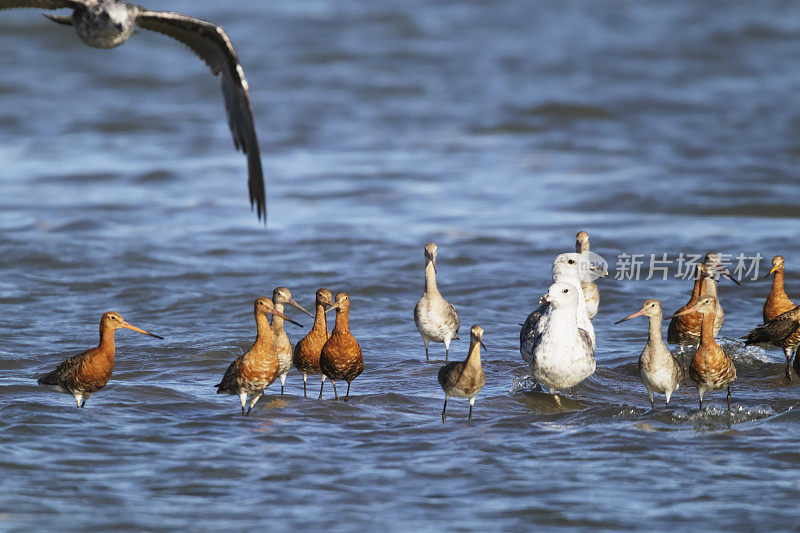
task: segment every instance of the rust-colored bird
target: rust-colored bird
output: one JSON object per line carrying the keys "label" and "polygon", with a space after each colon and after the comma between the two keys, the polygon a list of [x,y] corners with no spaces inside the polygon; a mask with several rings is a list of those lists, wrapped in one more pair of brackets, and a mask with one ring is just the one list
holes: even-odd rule
{"label": "rust-colored bird", "polygon": [[164,338],[127,323],[118,312],[111,311],[103,314],[100,323],[100,341],[97,347],[92,348],[65,360],[54,370],[48,374],[38,379],[38,384],[52,387],[57,391],[72,394],[78,407],[83,407],[90,396],[101,389],[107,384],[113,372],[115,355],[115,345],[114,334],[117,329],[125,328],[160,339]]}
{"label": "rust-colored bird", "polygon": [[[269,313],[299,326],[300,324],[290,319],[280,312],[276,310],[271,299],[261,296],[254,301],[254,311],[257,327],[257,337],[252,347],[244,354],[235,359],[228,367],[220,383],[214,386],[218,388],[217,394],[239,395],[243,416],[248,416],[266,388],[278,377],[279,369],[279,364],[275,349],[272,332],[268,320]],[[249,408],[244,412],[249,395],[251,399]]]}
{"label": "rust-colored bird", "polygon": [[315,321],[309,333],[298,342],[294,348],[293,355],[293,362],[298,371],[303,375],[304,397],[307,397],[306,383],[308,375],[315,375],[322,374],[319,399],[322,399],[322,391],[326,377],[321,371],[319,362],[322,349],[330,335],[327,326],[326,312],[325,307],[333,305],[331,292],[327,289],[321,288],[316,291],[315,310]]}
{"label": "rust-colored bird", "polygon": [[[270,326],[272,331],[276,353],[279,363],[279,376],[281,384],[281,395],[284,395],[284,387],[286,376],[291,368],[293,361],[293,347],[284,328],[284,319],[278,316],[274,315]],[[285,304],[291,305],[301,310],[313,318],[312,314],[293,300],[291,293],[287,287],[279,287],[274,289],[272,298],[275,309],[283,314]]]}
{"label": "rust-colored bird", "polygon": [[448,399],[452,396],[465,398],[469,399],[470,406],[468,420],[471,421],[472,411],[476,396],[483,388],[485,384],[485,375],[481,365],[480,346],[486,348],[482,340],[483,330],[482,326],[474,325],[470,330],[470,345],[467,359],[461,362],[451,362],[441,367],[438,373],[438,381],[445,393],[445,400],[442,413],[442,422],[446,423],[446,408]]}
{"label": "rust-colored bird", "polygon": [[[668,329],[667,343],[679,345],[679,350],[682,355],[685,346],[692,346],[700,344],[700,333],[702,318],[699,313],[683,313],[689,309],[694,307],[702,296],[711,296],[717,298],[717,282],[715,278],[719,275],[727,277],[738,285],[739,283],[720,262],[718,254],[707,253],[703,263],[696,265],[695,270],[695,279],[691,298],[686,304],[673,314]],[[724,312],[717,299],[714,328],[714,337],[718,334],[724,324]]]}
{"label": "rust-colored bird", "polygon": [[784,279],[785,261],[783,256],[777,255],[772,258],[772,267],[766,277],[774,274],[773,281],[770,292],[764,304],[762,316],[764,324],[768,323],[780,315],[792,309],[796,306],[789,298],[784,289]]}
{"label": "rust-colored bird", "polygon": [[341,292],[336,295],[336,302],[332,307],[336,312],[335,325],[330,337],[322,348],[319,362],[321,371],[330,379],[333,385],[335,397],[338,401],[338,394],[336,388],[336,380],[347,380],[348,386],[345,401],[349,400],[349,394],[352,381],[362,373],[364,369],[363,356],[359,345],[349,329],[349,321],[350,299],[347,293]]}
{"label": "rust-colored bird", "polygon": [[702,410],[702,400],[705,392],[719,390],[727,388],[727,401],[729,411],[731,407],[731,397],[730,384],[737,379],[736,369],[731,357],[723,351],[714,338],[714,332],[717,301],[713,296],[703,296],[694,307],[680,312],[676,316],[697,312],[702,315],[700,344],[692,359],[689,369],[689,377],[694,381],[698,388],[700,406]]}

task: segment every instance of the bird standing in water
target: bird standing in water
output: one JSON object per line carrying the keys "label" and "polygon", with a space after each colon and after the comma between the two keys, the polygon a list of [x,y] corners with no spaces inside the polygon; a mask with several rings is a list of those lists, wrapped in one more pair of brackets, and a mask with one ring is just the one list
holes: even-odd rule
{"label": "bird standing in water", "polygon": [[361,348],[349,329],[349,321],[350,299],[347,293],[341,292],[336,295],[336,302],[330,309],[336,309],[336,316],[334,329],[322,349],[319,362],[322,373],[330,379],[334,389],[335,397],[338,401],[338,394],[336,390],[336,380],[345,380],[348,384],[345,401],[349,400],[349,394],[352,381],[363,372],[364,366]]}
{"label": "bird standing in water", "polygon": [[[293,361],[293,347],[284,328],[284,319],[277,315],[273,315],[270,326],[273,336],[275,349],[279,364],[279,377],[281,384],[281,395],[284,395],[284,387],[286,376],[292,367]],[[313,318],[312,314],[293,300],[291,293],[287,287],[279,287],[274,289],[272,298],[275,309],[283,314],[285,304],[291,305],[301,310]]]}
{"label": "bird standing in water", "polygon": [[676,358],[669,352],[662,339],[662,317],[663,313],[661,301],[654,299],[647,299],[641,310],[615,323],[616,324],[641,316],[647,316],[649,320],[649,328],[648,339],[638,361],[638,367],[641,379],[648,392],[651,403],[651,408],[654,408],[654,393],[665,394],[667,406],[673,392],[678,389],[683,379],[683,370]]}
{"label": "bird standing in water", "polygon": [[446,301],[442,296],[437,287],[436,276],[436,261],[438,248],[435,243],[431,242],[425,245],[425,286],[424,291],[414,310],[414,317],[415,323],[425,345],[426,361],[429,361],[428,346],[431,341],[445,344],[447,362],[449,355],[449,345],[452,340],[459,339],[458,334],[460,323],[458,315],[453,305]]}
{"label": "bird standing in water", "polygon": [[[790,364],[792,351],[797,345],[797,340],[800,335],[800,305],[779,315],[772,320],[753,329],[744,337],[746,345],[752,345],[767,344],[783,348],[787,356],[785,371],[787,380],[792,381]],[[800,374],[799,364],[795,356],[794,370]]]}
{"label": "bird standing in water", "polygon": [[700,409],[702,410],[702,402],[705,392],[727,388],[727,398],[728,410],[731,410],[731,393],[730,386],[737,377],[736,369],[731,357],[723,351],[714,338],[715,321],[717,316],[716,311],[716,298],[712,296],[703,296],[694,307],[680,312],[682,316],[696,311],[702,315],[700,344],[692,359],[689,369],[689,377],[694,381],[698,388]]}
{"label": "bird standing in water", "polygon": [[50,373],[38,379],[38,384],[52,387],[57,391],[72,394],[78,407],[83,407],[90,396],[104,387],[113,373],[115,354],[115,344],[114,335],[116,330],[125,328],[160,339],[164,338],[127,323],[119,313],[112,311],[103,314],[100,323],[100,341],[98,346],[85,351],[66,360]]}
{"label": "bird standing in water", "polygon": [[[276,310],[271,299],[264,297],[254,300],[254,311],[257,327],[257,337],[251,348],[244,354],[235,359],[228,367],[220,383],[214,386],[218,388],[217,394],[225,394],[238,395],[241,402],[242,415],[247,416],[262,395],[264,390],[278,377],[279,364],[275,349],[273,337],[268,318],[270,314],[288,321],[296,325],[302,325],[286,317],[283,313]],[[251,398],[249,407],[245,413],[248,396]]]}
{"label": "bird standing in water", "polygon": [[[581,287],[583,291],[586,302],[586,307],[588,318],[592,321],[598,312],[600,298],[599,289],[594,281],[590,279],[589,272],[584,272],[581,278]],[[588,256],[590,251],[589,234],[585,231],[579,231],[576,236],[576,252],[582,255],[584,261],[588,262]],[[605,275],[605,272],[600,275]]]}
{"label": "bird standing in water", "polygon": [[[766,277],[774,274],[773,281],[770,292],[764,304],[762,313],[764,326],[780,316],[796,307],[786,294],[784,288],[784,280],[785,260],[781,255],[775,255],[772,260],[772,267]],[[783,349],[786,361],[785,372],[787,380],[792,381],[792,374],[790,367],[793,356],[800,345],[800,330],[795,330],[792,334],[779,339],[769,344],[778,346]],[[800,368],[800,362],[795,354],[794,369]]]}
{"label": "bird standing in water", "polygon": [[142,7],[119,0],[0,0],[0,10],[9,8],[72,9],[72,14],[67,16],[45,15],[52,21],[74,27],[80,39],[89,46],[104,49],[114,48],[126,42],[133,34],[137,27],[161,33],[177,40],[187,46],[207,64],[213,75],[221,75],[222,90],[230,130],[233,136],[235,147],[246,154],[248,162],[248,185],[251,207],[255,204],[258,217],[266,219],[266,196],[259,148],[249,96],[249,87],[230,39],[220,26],[178,13],[148,10]]}
{"label": "bird standing in water", "polygon": [[579,286],[563,282],[550,285],[548,293],[541,298],[547,306],[541,319],[542,331],[532,339],[531,371],[538,384],[544,385],[560,405],[557,392],[577,385],[594,373],[596,365],[592,343],[589,333],[579,327],[576,315],[576,311],[583,298]]}
{"label": "bird standing in water", "polygon": [[325,307],[333,305],[331,292],[327,289],[321,288],[316,291],[315,307],[315,319],[311,330],[295,345],[293,353],[293,364],[303,376],[304,397],[307,397],[307,375],[321,375],[320,400],[326,377],[320,370],[320,355],[323,347],[330,335],[327,326],[326,312]]}
{"label": "bird standing in water", "polygon": [[442,422],[446,423],[446,410],[447,402],[450,397],[457,397],[468,398],[470,406],[468,420],[471,421],[473,406],[477,395],[483,388],[485,384],[485,374],[481,366],[480,346],[486,348],[482,340],[483,330],[482,326],[474,325],[470,330],[470,345],[467,359],[461,362],[451,362],[441,367],[438,373],[438,381],[445,393],[445,400],[442,412]]}

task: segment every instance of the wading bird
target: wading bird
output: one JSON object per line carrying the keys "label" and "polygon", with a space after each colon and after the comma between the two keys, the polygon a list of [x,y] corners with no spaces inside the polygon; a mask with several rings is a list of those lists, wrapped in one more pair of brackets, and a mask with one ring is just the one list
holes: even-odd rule
{"label": "wading bird", "polygon": [[117,329],[125,328],[160,339],[164,338],[127,323],[119,313],[111,311],[103,314],[100,323],[100,341],[98,346],[85,351],[66,360],[50,373],[38,379],[39,384],[51,387],[58,391],[73,395],[77,406],[83,407],[90,396],[104,387],[113,373],[115,354],[115,345],[114,334]]}
{"label": "wading bird", "polygon": [[444,343],[446,350],[445,362],[448,360],[450,342],[455,339],[459,339],[458,334],[460,323],[458,315],[453,305],[446,301],[442,296],[437,287],[436,276],[436,261],[438,248],[435,243],[431,242],[425,245],[425,286],[423,294],[416,305],[414,311],[414,318],[416,326],[423,340],[425,346],[426,360],[429,360],[428,346],[430,342]]}
{"label": "wading bird", "polygon": [[486,348],[482,341],[483,331],[482,326],[474,325],[470,331],[470,344],[467,359],[461,362],[451,362],[441,367],[438,373],[438,381],[445,393],[445,400],[442,412],[442,422],[446,423],[446,410],[447,402],[450,397],[468,398],[470,406],[468,420],[471,421],[473,406],[477,395],[483,388],[485,384],[485,374],[481,366],[480,346]]}

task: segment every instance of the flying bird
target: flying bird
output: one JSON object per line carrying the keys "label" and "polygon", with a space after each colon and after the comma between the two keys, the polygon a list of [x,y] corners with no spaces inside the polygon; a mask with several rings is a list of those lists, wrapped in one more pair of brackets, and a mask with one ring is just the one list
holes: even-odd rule
{"label": "flying bird", "polygon": [[184,43],[205,62],[215,76],[221,74],[221,84],[228,121],[236,149],[246,154],[248,162],[248,185],[251,208],[255,205],[258,218],[266,220],[266,196],[260,154],[249,96],[249,88],[231,41],[223,29],[215,24],[178,13],[148,10],[142,7],[118,0],[0,0],[0,9],[21,8],[59,9],[66,8],[74,10],[70,16],[44,15],[49,19],[61,24],[73,26],[81,40],[89,46],[107,49],[119,46],[129,39],[137,27],[161,33]]}

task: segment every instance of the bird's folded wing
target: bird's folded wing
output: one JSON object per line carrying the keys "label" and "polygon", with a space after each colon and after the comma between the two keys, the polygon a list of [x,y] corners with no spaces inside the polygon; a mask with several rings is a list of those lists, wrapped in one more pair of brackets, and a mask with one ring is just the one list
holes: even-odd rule
{"label": "bird's folded wing", "polygon": [[141,10],[137,13],[136,24],[141,28],[161,33],[182,42],[198,55],[209,67],[214,75],[222,73],[222,87],[229,126],[237,149],[241,149],[248,156],[249,191],[251,206],[255,203],[259,218],[266,217],[266,201],[260,155],[249,96],[248,85],[232,44],[224,30],[219,26],[212,23],[177,13]]}
{"label": "bird's folded wing", "polygon": [[74,0],[0,0],[0,9],[21,8],[57,9],[66,8],[73,8],[85,6],[85,2]]}

